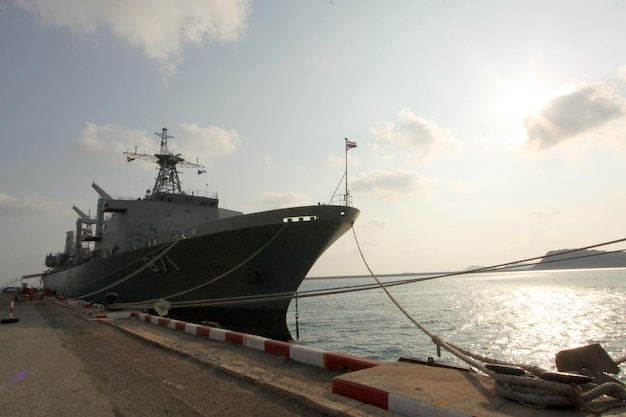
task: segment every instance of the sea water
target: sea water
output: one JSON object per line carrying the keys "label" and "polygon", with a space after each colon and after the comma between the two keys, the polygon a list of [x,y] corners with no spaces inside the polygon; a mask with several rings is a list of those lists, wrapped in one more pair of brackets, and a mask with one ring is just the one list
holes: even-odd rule
{"label": "sea water", "polygon": [[[387,289],[411,317],[433,334],[477,354],[516,363],[530,364],[553,370],[555,354],[561,350],[598,343],[614,358],[624,355],[626,346],[626,269],[588,269],[582,270],[529,271],[477,273],[444,277],[405,285],[391,286]],[[425,359],[429,357],[457,364],[464,364],[442,349],[442,357],[438,359],[436,348],[428,336],[408,319],[391,301],[381,288],[371,290],[307,298],[292,301],[288,313],[288,324],[294,338],[299,332],[299,344],[386,361],[394,361],[403,356]],[[298,292],[376,283],[373,278],[338,278],[305,279]],[[404,274],[384,277],[383,283],[423,277]],[[626,382],[626,364],[622,364],[619,379]],[[296,327],[296,309],[299,316]]]}

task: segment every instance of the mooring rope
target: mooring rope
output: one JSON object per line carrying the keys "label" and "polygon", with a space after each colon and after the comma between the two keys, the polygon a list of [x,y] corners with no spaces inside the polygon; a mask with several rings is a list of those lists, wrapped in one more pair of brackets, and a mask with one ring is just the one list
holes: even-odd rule
{"label": "mooring rope", "polygon": [[[170,244],[159,254],[148,262],[144,262],[143,265],[136,270],[116,281],[104,287],[98,289],[89,293],[75,297],[81,299],[104,291],[114,287],[126,281],[135,276],[147,268],[151,267],[157,259],[159,259],[172,249],[182,238],[177,238]],[[120,270],[125,269],[128,265],[126,265],[122,267],[103,276],[102,278],[115,273]],[[133,261],[129,264],[130,265],[140,261]],[[155,250],[153,253],[157,251]]]}
{"label": "mooring rope", "polygon": [[[351,285],[318,290],[310,290],[295,292],[287,292],[235,297],[188,300],[175,302],[176,307],[221,306],[254,303],[270,301],[279,301],[296,298],[306,298],[341,294],[379,289],[380,285],[376,283],[367,284]],[[431,274],[425,277],[398,280],[385,283],[386,287],[405,285],[436,279],[481,272],[501,271],[530,265],[528,261],[543,259],[542,263],[555,262],[566,260],[578,259],[583,257],[598,256],[609,253],[624,252],[624,250],[618,250],[609,252],[605,251],[596,254],[568,257],[548,262],[544,259],[556,256],[615,243],[625,241],[626,239],[617,240],[593,245],[556,254],[546,255],[542,257],[537,257],[469,270],[439,274]],[[136,303],[120,303],[107,306],[111,308],[151,308],[156,300],[152,299]],[[224,277],[242,264],[215,278],[213,282]]]}
{"label": "mooring rope", "polygon": [[[198,285],[179,292],[162,297],[159,299],[172,299],[206,286],[216,282],[227,276],[244,265],[255,257],[279,236],[290,222],[285,222],[282,226],[269,240],[253,253],[238,264],[225,272],[212,279],[206,281]],[[111,308],[137,308],[139,309],[152,308],[158,300],[156,299],[155,299],[127,303],[116,303],[108,307]],[[198,307],[210,305],[210,300],[194,300],[190,301],[169,302],[170,307]]]}
{"label": "mooring rope", "polygon": [[[591,383],[579,384],[550,381],[540,378],[545,369],[536,366],[510,363],[472,353],[443,339],[439,336],[432,333],[408,313],[388,290],[386,285],[378,279],[371,269],[362,251],[353,224],[352,229],[357,248],[364,264],[372,277],[398,309],[417,327],[430,337],[437,348],[438,357],[442,347],[461,360],[478,369],[496,380],[495,389],[500,395],[517,401],[524,405],[537,407],[558,406],[577,406],[594,413],[599,414],[615,408],[626,407],[626,390],[624,386],[614,382],[608,382],[600,385]],[[497,364],[520,368],[524,371],[523,375],[511,375],[495,372],[487,368],[487,364]],[[615,398],[617,402],[608,404],[604,402],[598,407],[592,407],[591,402],[605,395]],[[617,359],[616,364],[626,361],[626,355]],[[621,239],[610,243],[622,242],[626,239]],[[480,268],[472,271],[483,270],[488,268]],[[568,252],[575,252],[583,249],[577,249]]]}
{"label": "mooring rope", "polygon": [[[550,262],[545,259],[555,256],[560,256],[597,247],[626,241],[626,238],[543,256],[476,269],[397,281],[385,284],[381,282],[368,265],[359,243],[353,225],[352,230],[359,253],[370,274],[375,280],[377,284],[370,284],[300,292],[295,294],[291,292],[251,296],[171,302],[169,307],[193,307],[251,303],[265,301],[270,301],[328,295],[381,288],[395,305],[413,324],[430,337],[436,346],[439,354],[442,347],[461,360],[495,379],[495,389],[500,395],[517,401],[525,405],[540,407],[560,405],[574,405],[595,413],[601,413],[616,407],[626,407],[626,391],[622,385],[614,383],[575,385],[543,380],[539,377],[545,370],[539,367],[522,364],[515,364],[475,354],[455,345],[432,333],[407,312],[386,288],[388,287],[471,273],[505,270],[542,259],[542,263],[563,261],[564,257]],[[281,234],[288,223],[285,223],[266,243],[236,266],[214,278],[196,286],[162,298],[169,299],[180,296],[216,282],[239,268],[256,256]],[[486,364],[498,364],[522,368],[528,374],[520,376],[497,373],[487,368]],[[79,297],[84,298],[111,288],[131,278],[152,265],[148,262],[116,282]],[[154,299],[131,303],[119,303],[108,306],[110,308],[153,308],[158,300]],[[592,407],[591,402],[605,394],[618,400],[615,404],[602,403],[602,407]],[[180,238],[169,244],[151,263],[163,256],[177,244]],[[614,361],[618,365],[626,360],[626,354]],[[588,254],[565,259],[572,259],[600,255],[598,254]],[[624,251],[620,250],[611,252],[603,252],[602,254]]]}

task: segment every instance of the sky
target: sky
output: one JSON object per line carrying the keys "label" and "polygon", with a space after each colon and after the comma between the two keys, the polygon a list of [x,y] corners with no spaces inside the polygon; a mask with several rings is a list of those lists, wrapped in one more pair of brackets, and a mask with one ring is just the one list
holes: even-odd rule
{"label": "sky", "polygon": [[127,163],[123,151],[157,153],[161,128],[168,127],[170,149],[188,161],[204,165],[207,172],[198,176],[196,169],[182,170],[183,189],[218,193],[222,207],[247,213],[296,205],[329,203],[346,167],[345,138],[358,142],[347,154],[348,188],[361,215],[354,227],[321,257],[308,276],[362,275],[368,272],[356,245],[357,240],[369,267],[377,274],[460,270],[472,265],[487,266],[539,256],[550,250],[576,248],[624,238],[626,127],[626,1],[453,1],[372,1],[120,0],[0,0],[0,266],[0,282],[44,271],[44,255],[62,250],[66,232],[75,228],[73,205],[95,214],[97,195],[90,185],[94,181],[113,196],[140,197],[154,184],[155,167],[144,160]]}

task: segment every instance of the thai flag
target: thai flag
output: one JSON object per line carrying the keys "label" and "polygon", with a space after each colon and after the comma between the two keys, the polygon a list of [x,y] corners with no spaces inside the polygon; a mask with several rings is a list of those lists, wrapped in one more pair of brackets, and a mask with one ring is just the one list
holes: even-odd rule
{"label": "thai flag", "polygon": [[357,147],[357,142],[355,141],[351,141],[346,139],[346,150],[349,150]]}

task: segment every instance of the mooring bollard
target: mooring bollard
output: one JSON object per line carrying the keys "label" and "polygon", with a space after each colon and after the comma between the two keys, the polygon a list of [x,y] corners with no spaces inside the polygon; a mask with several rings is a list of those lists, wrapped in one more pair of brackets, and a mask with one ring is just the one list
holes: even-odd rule
{"label": "mooring bollard", "polygon": [[4,324],[15,323],[19,321],[19,318],[15,318],[13,317],[14,303],[14,297],[15,296],[11,295],[10,307],[9,309],[10,317],[6,319],[0,319],[0,324]]}

